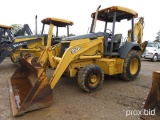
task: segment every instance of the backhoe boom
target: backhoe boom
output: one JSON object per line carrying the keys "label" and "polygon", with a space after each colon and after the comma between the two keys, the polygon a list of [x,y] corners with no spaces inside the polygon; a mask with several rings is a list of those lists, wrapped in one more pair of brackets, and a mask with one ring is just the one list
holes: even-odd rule
{"label": "backhoe boom", "polygon": [[[134,42],[137,38],[137,43],[142,44],[143,28],[144,24],[143,26],[144,22],[144,18],[142,17],[140,17],[138,22],[134,25],[134,32],[135,36],[134,37]],[[131,35],[132,33],[131,28],[128,32],[128,41],[131,42]]]}

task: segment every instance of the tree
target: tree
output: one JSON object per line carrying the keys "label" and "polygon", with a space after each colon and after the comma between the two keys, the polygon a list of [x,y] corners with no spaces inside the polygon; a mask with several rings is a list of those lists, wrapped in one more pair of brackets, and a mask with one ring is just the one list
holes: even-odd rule
{"label": "tree", "polygon": [[157,35],[155,39],[154,42],[160,42],[160,30],[156,33]]}
{"label": "tree", "polygon": [[13,24],[10,26],[14,27],[11,29],[13,35],[20,29],[24,26],[20,24]]}

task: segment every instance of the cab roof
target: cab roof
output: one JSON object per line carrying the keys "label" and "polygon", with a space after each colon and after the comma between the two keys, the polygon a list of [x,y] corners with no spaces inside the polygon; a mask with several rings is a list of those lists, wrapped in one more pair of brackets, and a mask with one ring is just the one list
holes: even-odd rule
{"label": "cab roof", "polygon": [[51,20],[53,24],[58,27],[64,27],[68,25],[72,25],[75,24],[71,21],[66,20],[57,18],[53,18],[49,17],[50,18],[43,19],[41,22],[45,24],[48,24],[49,26]]}
{"label": "cab roof", "polygon": [[0,28],[11,29],[12,27],[13,26],[9,26],[1,24],[0,23]]}
{"label": "cab roof", "polygon": [[[133,10],[131,10],[131,9],[119,6],[111,6],[113,7],[109,7],[98,11],[98,13],[97,20],[111,22],[113,22],[113,18],[114,16],[113,12],[116,12],[116,21],[119,22],[124,19],[130,20],[132,17],[136,18],[138,17],[138,13]],[[97,12],[95,12],[91,14],[91,17],[94,18],[96,13]],[[107,14],[107,18],[106,16]]]}

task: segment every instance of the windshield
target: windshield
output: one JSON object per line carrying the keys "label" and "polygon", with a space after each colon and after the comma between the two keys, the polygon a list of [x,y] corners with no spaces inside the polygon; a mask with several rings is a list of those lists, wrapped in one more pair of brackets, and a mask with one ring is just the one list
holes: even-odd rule
{"label": "windshield", "polygon": [[148,42],[147,47],[157,47],[157,43],[149,43]]}

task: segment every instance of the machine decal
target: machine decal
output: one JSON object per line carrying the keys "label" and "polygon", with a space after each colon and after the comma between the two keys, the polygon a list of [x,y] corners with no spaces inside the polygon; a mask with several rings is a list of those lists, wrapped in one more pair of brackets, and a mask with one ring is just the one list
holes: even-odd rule
{"label": "machine decal", "polygon": [[13,45],[13,47],[15,47],[24,46],[22,45],[27,43],[28,42],[24,42],[22,43],[18,43]]}
{"label": "machine decal", "polygon": [[71,52],[73,55],[76,51],[77,52],[83,48],[80,46],[77,47],[72,49],[71,48]]}

